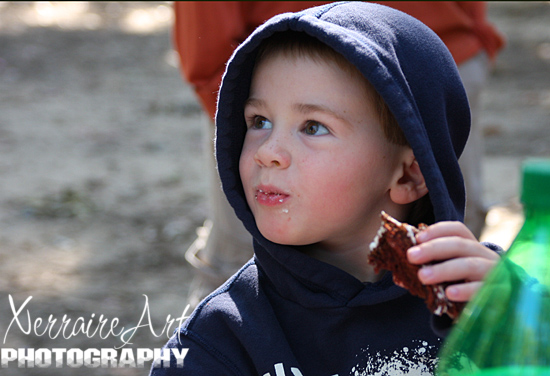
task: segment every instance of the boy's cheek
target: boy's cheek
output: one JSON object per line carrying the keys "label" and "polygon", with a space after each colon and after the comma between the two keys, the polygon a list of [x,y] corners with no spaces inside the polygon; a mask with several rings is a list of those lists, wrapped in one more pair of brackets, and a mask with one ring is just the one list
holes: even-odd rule
{"label": "boy's cheek", "polygon": [[249,181],[251,177],[251,163],[254,163],[253,159],[253,155],[248,151],[243,149],[239,162],[239,168],[240,178],[246,192]]}

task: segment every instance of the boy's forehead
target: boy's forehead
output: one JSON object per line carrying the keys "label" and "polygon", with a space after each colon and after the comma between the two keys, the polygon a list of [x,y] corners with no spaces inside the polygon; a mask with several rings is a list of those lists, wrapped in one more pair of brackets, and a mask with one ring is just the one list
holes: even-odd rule
{"label": "boy's forehead", "polygon": [[248,111],[264,111],[261,116],[272,117],[285,113],[295,115],[311,116],[312,120],[329,119],[340,120],[342,124],[357,124],[365,122],[379,124],[380,120],[375,101],[370,91],[365,90],[364,80],[353,77],[332,63],[319,62],[306,57],[293,58],[292,64],[288,64],[288,58],[284,55],[279,54],[261,62],[254,73],[248,97],[244,102],[244,108]]}
{"label": "boy's forehead", "polygon": [[[261,88],[265,90],[265,85],[273,84],[277,83],[288,74],[290,69],[299,66],[304,76],[313,76],[313,72],[322,72],[316,75],[317,80],[316,83],[319,84],[326,81],[327,75],[325,72],[329,72],[334,75],[339,75],[341,79],[349,82],[347,89],[340,92],[339,95],[345,95],[348,93],[356,92],[359,87],[361,95],[366,94],[369,104],[374,104],[376,96],[374,88],[358,69],[346,60],[346,65],[340,64],[336,61],[331,59],[323,59],[307,54],[297,55],[284,51],[277,51],[256,62],[252,74],[248,97],[244,105],[252,105],[259,106],[263,103],[248,101],[257,99],[254,94]],[[327,95],[335,90],[334,87],[326,87],[324,91]],[[307,100],[301,108],[305,110],[311,109]],[[262,79],[269,75],[271,81]],[[298,86],[301,80],[294,82]],[[317,93],[310,93],[313,96]]]}

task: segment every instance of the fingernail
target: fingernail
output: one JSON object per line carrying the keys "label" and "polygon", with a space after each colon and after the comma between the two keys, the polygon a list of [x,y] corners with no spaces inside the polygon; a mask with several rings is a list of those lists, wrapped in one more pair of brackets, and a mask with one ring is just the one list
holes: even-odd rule
{"label": "fingernail", "polygon": [[459,297],[458,296],[459,292],[458,288],[451,286],[447,288],[446,291],[447,296],[451,299]]}
{"label": "fingernail", "polygon": [[419,232],[416,236],[417,240],[422,243],[428,240],[426,232]]}
{"label": "fingernail", "polygon": [[428,279],[432,277],[433,276],[433,272],[432,268],[428,267],[424,267],[420,269],[419,273],[421,273],[422,277]]}
{"label": "fingernail", "polygon": [[411,247],[407,252],[410,259],[414,261],[417,260],[420,254],[420,248],[418,247]]}

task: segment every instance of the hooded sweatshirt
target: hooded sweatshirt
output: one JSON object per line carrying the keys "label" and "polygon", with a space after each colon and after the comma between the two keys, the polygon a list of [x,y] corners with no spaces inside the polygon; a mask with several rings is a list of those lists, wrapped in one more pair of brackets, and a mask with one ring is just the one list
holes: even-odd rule
{"label": "hooded sweatshirt", "polygon": [[292,30],[309,34],[336,50],[359,69],[384,99],[403,131],[416,157],[427,184],[433,212],[428,221],[463,220],[465,199],[464,185],[457,160],[465,145],[471,124],[468,102],[453,58],[441,40],[425,25],[402,12],[381,5],[362,3],[335,3],[295,13],[286,13],[274,17],[254,31],[235,51],[228,63],[220,89],[217,117],[216,157],[224,192],[237,215],[254,238],[255,257],[200,304],[167,344],[167,348],[175,349],[185,355],[182,365],[173,357],[160,368],[152,367],[152,375],[259,375],[263,376],[304,375],[316,376],[373,375],[428,375],[433,373],[442,339],[433,329],[432,316],[422,301],[394,284],[390,272],[375,283],[363,283],[343,270],[306,255],[299,248],[271,243],[260,234],[246,200],[239,174],[239,159],[246,131],[244,104],[248,97],[257,50],[262,41],[275,33]]}

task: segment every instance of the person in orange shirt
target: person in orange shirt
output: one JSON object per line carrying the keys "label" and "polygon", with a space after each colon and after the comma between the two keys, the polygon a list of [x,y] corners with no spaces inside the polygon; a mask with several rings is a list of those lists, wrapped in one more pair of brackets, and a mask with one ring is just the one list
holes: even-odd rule
{"label": "person in orange shirt", "polygon": [[[294,12],[326,3],[305,1],[211,2],[174,2],[175,21],[173,33],[174,43],[180,58],[180,67],[184,79],[192,85],[207,116],[205,120],[206,160],[210,175],[210,213],[204,226],[198,230],[199,236],[186,252],[186,259],[199,271],[192,284],[189,303],[194,306],[205,296],[224,281],[253,255],[250,235],[236,218],[221,190],[215,167],[213,148],[214,126],[213,120],[216,110],[217,93],[227,61],[235,49],[254,29],[273,16],[285,12]],[[400,10],[418,19],[436,32],[446,45],[458,66],[469,99],[472,116],[471,135],[460,163],[464,174],[467,194],[466,223],[475,235],[479,236],[484,223],[486,211],[482,201],[482,176],[480,160],[483,156],[483,137],[477,118],[479,107],[479,97],[487,79],[490,64],[504,44],[504,39],[488,21],[486,15],[486,4],[482,2],[429,2],[383,1],[378,3]]]}

